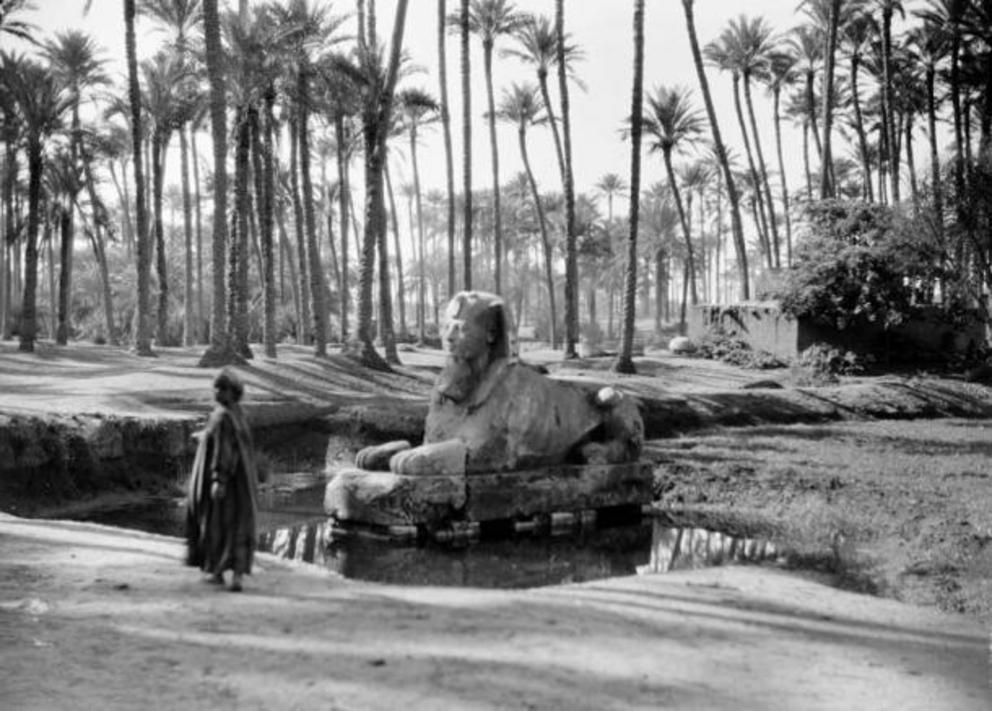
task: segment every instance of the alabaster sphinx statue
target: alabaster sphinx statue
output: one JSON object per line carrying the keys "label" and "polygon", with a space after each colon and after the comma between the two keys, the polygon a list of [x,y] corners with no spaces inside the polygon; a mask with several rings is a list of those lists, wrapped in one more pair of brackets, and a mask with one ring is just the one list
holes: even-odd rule
{"label": "alabaster sphinx statue", "polygon": [[595,389],[550,377],[515,357],[510,340],[511,317],[502,299],[494,294],[469,290],[456,295],[446,309],[443,342],[447,352],[447,359],[431,393],[423,443],[415,447],[405,440],[368,447],[357,453],[356,465],[363,470],[389,471],[406,476],[456,475],[507,472],[564,464],[622,464],[636,461],[642,449],[644,437],[643,423],[635,401],[610,387]]}

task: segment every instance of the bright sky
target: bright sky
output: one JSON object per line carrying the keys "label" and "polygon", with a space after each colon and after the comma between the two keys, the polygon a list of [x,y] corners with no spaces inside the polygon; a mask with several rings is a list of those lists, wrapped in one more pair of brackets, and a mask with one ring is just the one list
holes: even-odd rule
{"label": "bright sky", "polygon": [[[571,0],[565,3],[566,30],[586,55],[577,72],[588,88],[584,92],[571,85],[572,139],[577,190],[587,193],[605,173],[614,172],[629,180],[630,145],[620,138],[620,130],[629,111],[632,76],[632,27],[633,3],[601,0]],[[647,0],[645,16],[645,93],[661,84],[690,86],[699,110],[703,107],[688,43],[682,6],[678,0]],[[94,0],[88,17],[82,15],[83,0],[34,0],[40,11],[24,17],[38,25],[46,36],[57,30],[80,28],[92,34],[106,50],[116,72],[123,76],[124,56],[124,26],[121,0]],[[696,0],[696,24],[701,45],[715,38],[731,18],[743,11],[749,16],[762,15],[777,31],[785,32],[801,20],[794,0],[750,0],[745,4],[720,0]],[[409,77],[404,85],[424,88],[438,96],[436,23],[437,3],[433,0],[410,0],[404,42],[414,61],[427,69],[426,73]],[[491,184],[485,90],[480,41],[472,38],[472,110],[479,119],[473,126],[473,189],[488,189]],[[543,190],[561,189],[550,130],[536,127],[528,136],[531,163]],[[461,108],[458,37],[449,35],[447,49],[449,97],[451,104],[457,190],[461,188]],[[723,138],[743,156],[740,134],[734,111],[729,77],[707,68]],[[426,132],[420,160],[424,189],[444,189],[443,147],[439,127]],[[499,131],[501,181],[505,184],[522,168],[514,126],[504,125]],[[534,71],[513,59],[497,59],[494,64],[494,83],[497,96],[514,81],[535,80]],[[755,95],[762,141],[770,171],[774,167],[774,137],[770,103],[761,89]],[[784,123],[788,175],[793,191],[800,186],[801,157],[799,131]],[[166,36],[152,31],[151,21],[139,19],[139,53],[149,55]],[[642,163],[642,185],[646,186],[664,177],[660,157],[646,156]],[[385,37],[392,29],[394,0],[380,0],[376,3],[380,32]],[[554,16],[554,0],[517,0],[517,9]],[[354,4],[338,0],[331,7],[339,13],[354,13]],[[398,183],[410,180],[408,163],[396,166]],[[456,11],[459,0],[447,0],[448,12]],[[552,82],[552,96],[557,100],[557,78]],[[512,42],[508,37],[497,44],[497,49]]]}

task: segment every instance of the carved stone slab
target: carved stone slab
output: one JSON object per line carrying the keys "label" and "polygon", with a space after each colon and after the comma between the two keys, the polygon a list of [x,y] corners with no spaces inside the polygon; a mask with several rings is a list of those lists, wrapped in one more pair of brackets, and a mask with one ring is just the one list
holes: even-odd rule
{"label": "carved stone slab", "polygon": [[355,469],[339,470],[325,488],[324,507],[326,513],[341,521],[387,526],[404,525],[440,526],[453,521],[489,521],[530,517],[536,514],[594,509],[648,503],[652,500],[652,465],[647,462],[609,465],[560,465],[526,471],[460,476],[411,476]]}
{"label": "carved stone slab", "polygon": [[344,469],[338,471],[325,488],[324,511],[339,520],[386,526],[414,524],[448,520],[464,509],[466,498],[464,476],[407,476],[386,472],[377,472],[358,469]]}
{"label": "carved stone slab", "polygon": [[468,491],[465,515],[468,520],[481,521],[527,517],[542,513],[597,509],[616,506],[651,503],[652,497],[652,466],[649,462],[605,465],[559,465],[533,470],[470,476],[466,478]]}

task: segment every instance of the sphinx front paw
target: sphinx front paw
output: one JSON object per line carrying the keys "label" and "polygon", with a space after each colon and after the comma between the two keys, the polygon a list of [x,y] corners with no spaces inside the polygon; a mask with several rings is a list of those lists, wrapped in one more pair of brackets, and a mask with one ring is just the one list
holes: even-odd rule
{"label": "sphinx front paw", "polygon": [[355,463],[359,469],[374,471],[389,471],[391,458],[399,452],[410,449],[411,443],[405,440],[398,440],[379,445],[365,447],[356,454]]}
{"label": "sphinx front paw", "polygon": [[442,442],[427,444],[396,453],[389,461],[389,469],[395,473],[410,476],[453,476],[465,474],[466,466],[467,449],[464,443],[459,440],[449,440]]}

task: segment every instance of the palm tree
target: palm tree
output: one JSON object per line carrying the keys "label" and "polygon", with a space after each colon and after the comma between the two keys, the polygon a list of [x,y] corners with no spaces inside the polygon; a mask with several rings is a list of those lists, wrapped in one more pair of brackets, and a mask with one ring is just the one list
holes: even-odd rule
{"label": "palm tree", "polygon": [[160,346],[170,345],[167,331],[169,294],[165,240],[162,210],[166,154],[170,140],[176,126],[181,123],[179,117],[191,112],[191,105],[180,93],[183,75],[183,69],[174,55],[160,53],[141,64],[145,82],[144,107],[152,122],[152,144],[151,167],[153,179],[152,197],[153,221],[156,250],[156,266],[159,294],[157,317],[157,341]]}
{"label": "palm tree", "polygon": [[409,134],[411,160],[413,172],[413,187],[416,210],[417,243],[420,256],[418,280],[418,340],[422,345],[426,339],[425,328],[425,298],[426,278],[424,268],[425,239],[423,206],[417,149],[418,130],[429,114],[438,110],[438,103],[423,90],[405,89],[397,96],[399,107],[403,113]]}
{"label": "palm tree", "polygon": [[461,0],[458,24],[460,29],[460,63],[462,98],[463,186],[463,288],[470,291],[472,282],[471,267],[473,220],[472,195],[471,108],[470,58],[469,51],[470,22],[470,0]]}
{"label": "palm tree", "polygon": [[706,75],[695,27],[693,4],[694,0],[683,0],[683,7],[694,64],[704,101],[713,138],[713,148],[717,155],[723,172],[731,208],[732,226],[740,280],[741,300],[747,300],[750,296],[747,256],[740,213],[739,198],[731,171],[726,149],[722,139]]}
{"label": "palm tree", "polygon": [[547,282],[552,347],[556,349],[559,344],[556,303],[552,263],[552,248],[547,227],[547,222],[540,193],[530,165],[526,142],[527,130],[530,126],[538,122],[543,106],[538,87],[529,83],[514,83],[509,90],[505,88],[497,112],[497,117],[517,127],[518,143],[538,221],[544,254],[545,277]]}
{"label": "palm tree", "polygon": [[326,47],[344,39],[335,35],[345,20],[345,16],[330,16],[326,9],[305,0],[292,0],[286,8],[277,8],[277,19],[293,27],[293,70],[295,74],[295,86],[296,122],[301,186],[306,234],[308,263],[310,274],[310,289],[313,311],[315,351],[318,356],[326,355],[327,327],[327,312],[324,295],[325,285],[316,236],[316,221],[311,174],[310,139],[309,120],[313,74],[312,46]]}
{"label": "palm tree", "polygon": [[[383,173],[386,157],[386,141],[393,122],[393,108],[395,89],[400,67],[407,1],[399,0],[396,9],[388,63],[384,60],[381,47],[374,44],[360,44],[358,52],[359,67],[356,75],[365,82],[362,98],[362,124],[364,142],[366,211],[361,260],[358,324],[359,350],[357,357],[367,367],[384,370],[390,369],[387,363],[376,351],[373,344],[372,319],[373,276],[376,246],[385,229],[385,207],[383,189]],[[380,264],[380,280],[388,280],[388,271]],[[389,289],[380,287],[388,300]],[[380,314],[381,319],[389,314]]]}
{"label": "palm tree", "polygon": [[894,149],[898,144],[898,131],[894,107],[892,63],[893,52],[892,47],[892,23],[895,12],[905,15],[901,0],[872,0],[872,4],[881,14],[880,32],[882,45],[882,83],[881,90],[883,117],[887,132],[886,139],[889,149],[889,175],[892,199],[895,204],[900,201],[899,178],[899,151]]}
{"label": "palm tree", "polygon": [[438,0],[437,23],[437,32],[439,79],[440,113],[443,131],[445,154],[447,200],[447,219],[446,223],[447,233],[448,263],[447,294],[449,298],[455,293],[456,287],[455,239],[456,221],[453,156],[447,81],[446,40],[447,17],[445,0]]}
{"label": "palm tree", "polygon": [[858,136],[858,148],[863,174],[864,197],[870,202],[875,201],[872,186],[872,171],[862,109],[858,82],[864,54],[868,51],[875,34],[873,23],[870,17],[863,13],[856,13],[845,23],[842,29],[841,46],[847,51],[849,60],[848,77],[854,113],[854,126]]}
{"label": "palm tree", "polygon": [[805,105],[806,119],[810,125],[817,153],[822,159],[822,149],[817,121],[817,104],[815,96],[815,77],[823,58],[824,43],[822,39],[822,31],[818,28],[807,25],[803,25],[794,29],[789,35],[786,40],[787,47],[796,59],[796,68],[805,78]]}
{"label": "palm tree", "polygon": [[[962,95],[961,67],[965,12],[970,6],[969,0],[925,0],[925,7],[918,12],[918,16],[925,21],[941,28],[947,33],[948,49],[951,63],[948,79],[953,118],[956,157],[953,163],[955,191],[960,195],[964,193],[965,188],[964,173],[964,143]],[[958,217],[961,222],[964,216],[960,209],[964,202],[958,200],[959,210]]]}
{"label": "palm tree", "polygon": [[620,350],[613,368],[616,372],[632,374],[636,372],[632,357],[635,324],[636,292],[637,237],[639,219],[639,207],[642,127],[643,115],[644,24],[644,0],[634,0],[633,31],[634,57],[632,94],[630,118],[631,158],[630,199],[629,219],[630,227],[628,239],[623,312],[623,325]]}
{"label": "palm tree", "polygon": [[696,287],[696,268],[691,237],[690,218],[684,207],[672,160],[673,154],[697,143],[703,132],[705,125],[703,117],[691,104],[690,91],[687,87],[670,88],[659,85],[647,100],[647,110],[642,120],[644,132],[652,139],[648,147],[651,152],[661,151],[671,191],[679,215],[687,254],[687,272],[691,290],[692,304],[698,303],[698,295]]}
{"label": "palm tree", "polygon": [[[37,329],[36,316],[36,302],[38,255],[38,237],[41,214],[42,175],[44,168],[44,146],[55,131],[61,127],[62,116],[69,109],[69,101],[62,95],[57,80],[50,70],[31,60],[21,60],[15,63],[5,62],[4,77],[22,123],[25,137],[29,180],[28,185],[28,219],[25,239],[24,276],[19,351],[33,352]],[[16,73],[9,73],[8,69],[16,69]]]}
{"label": "palm tree", "polygon": [[[223,48],[221,43],[220,22],[218,11],[218,0],[203,0],[203,21],[206,65],[210,88],[210,111],[214,161],[213,184],[214,202],[212,241],[213,272],[212,276],[213,290],[211,329],[211,344],[199,362],[200,367],[213,367],[238,361],[242,358],[233,349],[225,322],[227,310],[227,295],[225,289],[225,262],[227,243],[227,177],[226,156],[227,152],[226,107]],[[140,146],[135,145],[135,153],[140,152]]]}
{"label": "palm tree", "polygon": [[[135,0],[124,0],[125,37],[128,72],[128,98],[130,109],[130,125],[132,137],[132,161],[136,196],[137,292],[135,352],[144,357],[155,356],[151,346],[150,293],[150,251],[147,208],[143,197],[146,191],[145,174],[142,155],[142,140],[141,97],[138,74],[137,51],[135,33]],[[220,142],[222,149],[224,144],[224,134],[221,126]],[[224,85],[220,82],[218,89],[222,94]],[[214,240],[218,240],[218,232],[214,231]],[[216,0],[211,0],[214,4],[216,10]],[[208,61],[210,47],[208,43]],[[215,140],[219,138],[215,132]]]}
{"label": "palm tree", "polygon": [[[532,65],[535,69],[543,103],[552,131],[559,169],[564,182],[567,170],[562,142],[548,88],[548,76],[551,66],[558,62],[558,36],[548,17],[530,15],[525,18],[514,35],[519,46],[502,50],[501,55],[514,57],[526,64]],[[575,45],[568,43],[566,37],[566,43],[562,48],[567,72],[576,81],[573,71],[574,64],[582,58],[582,52]]]}
{"label": "palm tree", "polygon": [[931,180],[934,204],[934,223],[940,245],[944,241],[943,194],[936,124],[938,99],[936,89],[937,64],[948,54],[950,37],[943,26],[925,18],[922,24],[912,30],[909,37],[918,58],[924,67],[928,130],[931,171]]}
{"label": "palm tree", "polygon": [[66,226],[63,236],[58,315],[57,344],[65,345],[68,339],[69,323],[69,307],[72,278],[72,262],[74,235],[74,205],[84,182],[78,174],[81,137],[79,110],[85,90],[110,81],[103,70],[104,61],[97,56],[99,49],[91,37],[76,29],[56,34],[55,39],[44,43],[44,53],[49,60],[56,78],[68,93],[71,105],[70,168],[76,174],[69,182],[70,190],[67,197],[69,207],[66,217]]}
{"label": "palm tree", "polygon": [[[202,0],[139,0],[139,12],[151,17],[172,34],[172,43],[177,55],[181,73],[185,73],[191,35],[197,28],[202,20]],[[190,171],[189,142],[184,121],[175,127],[180,139],[180,163],[185,251],[186,256],[184,288],[183,344],[190,347],[195,341],[194,290],[192,204],[190,189]],[[186,86],[187,94],[193,91],[194,86]]]}
{"label": "palm tree", "polygon": [[32,24],[13,18],[14,14],[32,10],[36,10],[36,6],[29,0],[4,0],[0,5],[0,36],[5,34],[10,36],[33,44],[36,43],[32,33],[38,29]]}
{"label": "palm tree", "polygon": [[3,190],[4,236],[0,241],[0,276],[4,280],[0,287],[0,338],[10,339],[14,323],[10,313],[10,306],[15,290],[9,275],[8,260],[8,242],[15,233],[17,226],[16,222],[15,193],[19,169],[17,163],[18,150],[23,132],[23,128],[12,91],[8,87],[5,78],[15,76],[21,57],[0,51],[0,100],[0,136],[5,144]]}
{"label": "palm tree", "polygon": [[[742,16],[739,21],[732,20],[728,28],[721,33],[720,37],[705,47],[705,53],[711,63],[720,69],[731,73],[735,112],[743,140],[749,168],[752,174],[752,179],[755,184],[760,184],[761,176],[756,165],[747,123],[744,116],[741,99],[741,81],[744,69],[749,67],[753,68],[758,60],[752,52],[749,37],[749,21]],[[759,236],[764,247],[763,251],[769,259],[769,266],[772,266],[772,257],[769,212],[774,213],[771,205],[766,205],[763,194],[759,192],[757,196],[760,217]]]}
{"label": "palm tree", "polygon": [[[698,251],[694,248],[693,259],[692,290],[696,289],[696,282],[701,281],[704,301],[707,290],[707,253],[704,229],[705,223],[705,204],[704,195],[714,176],[705,158],[700,158],[691,162],[682,164],[677,170],[679,192],[684,191],[686,220],[692,234],[693,210],[693,203],[698,195],[698,236],[696,240]],[[685,323],[685,317],[683,313],[680,320]]]}
{"label": "palm tree", "polygon": [[575,347],[579,335],[577,245],[574,182],[572,159],[569,97],[567,82],[568,71],[565,54],[566,36],[564,29],[564,0],[556,0],[556,59],[561,108],[565,172],[563,176],[563,186],[565,197],[566,218],[565,222],[566,233],[565,288],[565,358],[577,358]]}
{"label": "palm tree", "polygon": [[350,159],[356,144],[354,127],[360,107],[359,99],[361,88],[349,71],[342,71],[336,58],[332,54],[323,60],[318,69],[318,75],[323,81],[323,102],[330,113],[334,128],[334,142],[337,166],[337,188],[341,269],[338,284],[340,307],[339,315],[342,342],[347,343],[349,339],[349,315],[350,299],[349,276],[349,231]]}
{"label": "palm tree", "polygon": [[499,159],[496,132],[495,98],[493,88],[492,60],[495,43],[498,37],[513,33],[519,26],[523,19],[509,0],[471,0],[468,19],[469,31],[479,36],[483,49],[483,58],[488,107],[487,113],[490,139],[493,197],[494,280],[496,293],[502,293],[502,231],[500,201]]}
{"label": "palm tree", "polygon": [[782,193],[782,200],[786,231],[786,264],[791,266],[792,258],[792,227],[790,209],[789,195],[783,155],[781,125],[781,93],[784,88],[794,81],[795,77],[794,71],[795,59],[792,55],[785,52],[771,52],[768,57],[766,80],[773,97],[773,119],[775,128],[776,146],[776,152]]}
{"label": "palm tree", "polygon": [[[620,175],[613,173],[605,173],[593,187],[596,191],[606,196],[607,200],[607,219],[604,229],[608,249],[612,249],[613,241],[614,200],[615,196],[625,194],[628,186]],[[597,280],[594,275],[590,275],[589,293],[588,298],[591,323],[596,323],[596,308],[595,301]],[[612,301],[612,292],[609,297]]]}
{"label": "palm tree", "polygon": [[822,88],[823,107],[822,109],[824,121],[820,173],[820,198],[832,197],[835,193],[831,134],[833,119],[833,112],[836,101],[835,92],[836,52],[839,42],[842,12],[848,15],[859,13],[860,8],[852,8],[850,0],[803,0],[799,5],[824,43],[821,54],[824,64]]}

